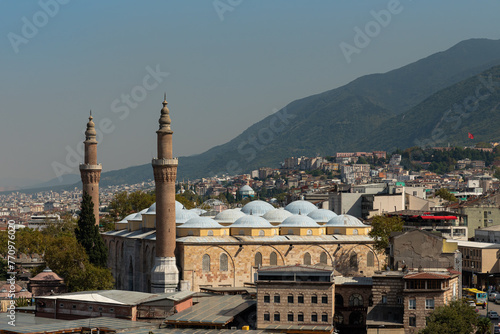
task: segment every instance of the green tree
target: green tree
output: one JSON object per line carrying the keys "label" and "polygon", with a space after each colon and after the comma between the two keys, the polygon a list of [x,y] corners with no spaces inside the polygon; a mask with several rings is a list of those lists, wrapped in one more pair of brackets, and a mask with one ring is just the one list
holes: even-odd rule
{"label": "green tree", "polygon": [[435,192],[435,195],[442,198],[443,199],[450,202],[456,202],[457,200],[457,198],[451,193],[450,193],[448,189],[444,188],[441,188]]}
{"label": "green tree", "polygon": [[119,220],[132,213],[140,211],[151,206],[155,201],[155,196],[154,192],[150,192],[136,191],[129,194],[125,191],[116,194],[113,200],[110,202],[109,207],[110,214],[114,219]]}
{"label": "green tree", "polygon": [[89,258],[90,263],[100,267],[105,267],[107,260],[107,249],[101,236],[99,233],[99,227],[95,225],[95,218],[93,210],[93,203],[90,195],[84,193],[81,206],[80,216],[78,220],[78,226],[75,230],[76,239],[80,245],[82,245]]}
{"label": "green tree", "polygon": [[403,220],[398,216],[374,216],[371,223],[372,228],[368,235],[373,238],[374,238],[375,242],[374,247],[380,251],[384,251],[389,245],[390,233],[402,231],[403,225]]}
{"label": "green tree", "polygon": [[438,308],[433,311],[428,318],[426,328],[420,331],[421,334],[468,334],[472,333],[483,334],[491,334],[490,326],[491,326],[489,319],[481,317],[480,315],[463,300],[453,301],[449,304]]}

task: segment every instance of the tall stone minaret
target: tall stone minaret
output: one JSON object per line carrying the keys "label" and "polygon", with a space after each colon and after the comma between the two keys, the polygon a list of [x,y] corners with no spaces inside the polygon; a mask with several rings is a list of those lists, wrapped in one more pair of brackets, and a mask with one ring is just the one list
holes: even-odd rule
{"label": "tall stone minaret", "polygon": [[99,225],[99,184],[102,167],[102,165],[97,163],[97,145],[95,125],[93,121],[92,112],[90,112],[89,120],[85,134],[85,139],[84,143],[85,147],[85,152],[84,163],[80,165],[80,170],[83,187],[83,193],[89,194],[92,198],[94,206],[94,212],[96,225]]}
{"label": "tall stone minaret", "polygon": [[156,251],[155,264],[152,270],[151,289],[151,293],[159,293],[172,292],[176,291],[179,281],[179,272],[177,268],[175,255],[176,241],[175,202],[175,183],[177,170],[178,160],[173,158],[171,121],[165,95],[159,121],[159,129],[157,132],[157,159],[153,159],[152,162],[156,187]]}

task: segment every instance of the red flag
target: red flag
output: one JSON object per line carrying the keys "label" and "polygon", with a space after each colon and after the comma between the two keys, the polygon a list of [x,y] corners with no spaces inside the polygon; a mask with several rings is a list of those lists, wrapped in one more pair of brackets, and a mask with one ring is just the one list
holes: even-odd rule
{"label": "red flag", "polygon": [[470,133],[468,133],[468,138],[470,139],[474,139],[474,135]]}

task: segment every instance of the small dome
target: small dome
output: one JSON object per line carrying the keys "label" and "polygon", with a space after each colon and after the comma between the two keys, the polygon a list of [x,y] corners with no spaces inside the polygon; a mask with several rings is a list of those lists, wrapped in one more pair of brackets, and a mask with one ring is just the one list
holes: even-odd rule
{"label": "small dome", "polygon": [[303,215],[294,215],[292,216],[287,218],[281,223],[280,227],[319,227],[321,226],[317,223],[311,218],[307,216]]}
{"label": "small dome", "polygon": [[295,215],[298,215],[299,213],[303,215],[307,215],[311,212],[318,209],[317,208],[316,206],[310,202],[303,200],[298,200],[288,204],[285,208],[285,209]]}
{"label": "small dome", "polygon": [[[149,207],[146,213],[149,214],[155,214],[156,212],[156,202]],[[185,209],[184,205],[177,201],[175,201],[175,211]]]}
{"label": "small dome", "polygon": [[366,227],[367,226],[360,221],[360,220],[353,216],[345,214],[341,215],[339,215],[335,217],[328,221],[325,225],[328,226],[362,226]]}
{"label": "small dome", "polygon": [[246,214],[248,215],[249,214],[258,216],[262,216],[262,215],[275,208],[270,204],[261,200],[256,200],[248,203],[243,207],[241,211]]}
{"label": "small dome", "polygon": [[129,222],[127,221],[131,219],[138,213],[134,213],[129,215],[128,215],[125,217],[120,221],[118,222],[120,223],[124,223]]}
{"label": "small dome", "polygon": [[273,226],[265,219],[261,217],[252,215],[244,215],[244,216],[235,221],[230,227],[239,228],[272,228]]}
{"label": "small dome", "polygon": [[218,223],[214,220],[208,217],[196,217],[190,219],[183,224],[177,227],[178,228],[223,228],[223,226]]}
{"label": "small dome", "polygon": [[316,222],[321,223],[326,223],[331,219],[337,216],[337,214],[330,210],[322,209],[316,209],[318,210],[311,211],[307,216],[315,220]]}
{"label": "small dome", "polygon": [[254,191],[249,185],[246,185],[242,186],[239,190],[239,192],[254,192]]}
{"label": "small dome", "polygon": [[230,224],[228,223],[233,223],[240,218],[246,216],[241,210],[232,209],[228,209],[221,212],[217,214],[214,218],[214,220],[220,223],[225,223]]}
{"label": "small dome", "polygon": [[195,212],[183,209],[181,210],[176,210],[176,224],[183,224],[192,218],[195,218],[199,216],[195,213]]}
{"label": "small dome", "polygon": [[273,209],[263,214],[265,215],[261,216],[271,223],[281,223],[287,218],[293,215],[292,214],[292,213],[283,209]]}
{"label": "small dome", "polygon": [[202,215],[202,214],[207,212],[207,211],[200,208],[195,208],[188,210],[191,211],[197,214],[198,215]]}
{"label": "small dome", "polygon": [[130,221],[142,221],[142,214],[146,213],[148,209],[145,209],[141,211],[140,212],[135,214],[134,216],[127,220]]}

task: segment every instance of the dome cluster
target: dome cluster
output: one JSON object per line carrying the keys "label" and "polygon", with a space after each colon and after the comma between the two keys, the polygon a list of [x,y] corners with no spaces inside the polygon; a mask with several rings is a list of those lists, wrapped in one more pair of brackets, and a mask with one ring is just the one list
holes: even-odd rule
{"label": "dome cluster", "polygon": [[[295,201],[289,204],[284,208],[276,208],[264,201],[256,200],[248,203],[240,209],[227,209],[211,217],[209,212],[199,209],[188,210],[180,203],[176,201],[175,205],[177,233],[178,237],[191,236],[259,236],[296,235],[313,236],[339,234],[350,235],[367,235],[371,227],[364,224],[358,219],[349,215],[337,215],[332,211],[318,208],[310,202],[302,200]],[[154,229],[156,224],[156,203],[136,214],[129,215],[115,224],[117,230],[126,229],[131,231],[141,229]]]}

